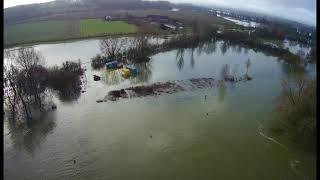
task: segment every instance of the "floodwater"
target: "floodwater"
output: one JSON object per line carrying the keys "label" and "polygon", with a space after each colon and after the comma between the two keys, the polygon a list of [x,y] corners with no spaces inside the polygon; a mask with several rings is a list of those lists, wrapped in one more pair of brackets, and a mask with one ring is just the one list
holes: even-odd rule
{"label": "floodwater", "polygon": [[[86,68],[86,81],[85,92],[80,94],[79,98],[68,101],[54,97],[58,109],[46,115],[31,128],[19,127],[7,121],[4,122],[4,179],[110,179],[115,180],[122,179],[234,179],[289,180],[316,179],[316,152],[297,145],[286,135],[276,135],[269,130],[272,120],[272,112],[281,88],[280,83],[282,78],[293,78],[297,75],[315,75],[315,65],[310,64],[306,73],[290,72],[290,66],[274,57],[250,50],[237,47],[225,47],[222,42],[207,44],[200,48],[174,50],[153,55],[149,63],[135,64],[140,73],[134,78],[124,79],[115,71],[111,72],[91,70],[89,59],[100,52],[98,40],[85,40],[74,42],[34,46],[36,50],[40,51],[45,58],[47,66],[59,64],[66,60],[80,60]],[[254,78],[250,82],[228,83],[224,86],[155,97],[125,99],[114,102],[95,103],[97,99],[103,98],[110,90],[124,88],[137,85],[193,78],[211,77],[218,79],[223,65],[228,63],[232,74],[243,75],[246,71],[245,61],[250,57],[251,63],[247,73]],[[102,81],[93,81],[93,74],[102,76]],[[271,142],[267,137],[274,138]]]}

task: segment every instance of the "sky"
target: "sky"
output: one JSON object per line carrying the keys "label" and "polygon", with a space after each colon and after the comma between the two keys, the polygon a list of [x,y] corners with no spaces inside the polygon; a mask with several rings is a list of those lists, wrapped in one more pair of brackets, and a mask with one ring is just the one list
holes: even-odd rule
{"label": "sky", "polygon": [[[202,5],[211,6],[209,5],[226,7],[255,12],[268,14],[293,20],[306,24],[312,25],[316,25],[316,0],[167,0],[174,3],[191,3],[197,5]],[[24,4],[38,3],[47,2],[53,0],[4,0],[4,8]]]}

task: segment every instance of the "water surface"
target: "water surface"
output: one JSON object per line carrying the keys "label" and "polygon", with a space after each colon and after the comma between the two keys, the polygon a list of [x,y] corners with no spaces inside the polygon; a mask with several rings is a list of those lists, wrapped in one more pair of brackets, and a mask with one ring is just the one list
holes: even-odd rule
{"label": "water surface", "polygon": [[[59,65],[66,60],[81,61],[86,68],[86,92],[79,95],[79,98],[71,101],[64,101],[56,97],[54,99],[58,107],[55,111],[44,116],[42,120],[30,129],[17,127],[5,120],[4,127],[4,179],[175,179],[289,179],[315,179],[315,152],[299,147],[286,136],[277,136],[268,130],[272,119],[272,112],[281,88],[280,83],[282,78],[293,78],[298,73],[290,71],[290,65],[280,62],[277,58],[238,47],[223,47],[222,42],[206,45],[201,48],[173,50],[153,55],[150,62],[134,65],[141,70],[137,78],[123,79],[116,71],[92,70],[89,62],[90,58],[100,53],[99,40],[94,39],[65,43],[34,46],[45,57],[47,66]],[[249,82],[242,82],[214,88],[153,97],[126,99],[115,102],[96,103],[97,99],[103,98],[109,90],[144,84],[193,78],[210,77],[219,79],[222,66],[228,64],[233,74],[242,75],[246,72],[245,62],[249,57],[252,63],[247,72],[254,78]],[[261,132],[279,141],[285,148],[262,137]],[[309,65],[309,74],[315,74],[315,65]],[[102,81],[93,81],[93,74],[102,76]]]}

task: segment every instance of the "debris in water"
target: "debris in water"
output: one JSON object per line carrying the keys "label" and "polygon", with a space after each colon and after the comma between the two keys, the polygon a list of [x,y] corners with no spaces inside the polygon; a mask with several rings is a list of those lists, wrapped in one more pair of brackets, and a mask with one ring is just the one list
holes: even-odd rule
{"label": "debris in water", "polygon": [[94,75],[93,74],[94,80],[94,81],[98,81],[102,78],[100,76]]}
{"label": "debris in water", "polygon": [[288,152],[289,149],[284,145],[274,139],[270,137],[265,135],[263,132],[259,132],[260,135],[270,141],[275,143],[276,144],[277,144],[281,147],[287,150]]}
{"label": "debris in water", "polygon": [[[105,99],[113,101],[115,101],[121,98],[129,98],[129,93],[126,92],[130,92],[130,98],[137,97],[155,96],[160,95],[164,93],[171,94],[176,93],[182,91],[189,91],[198,89],[211,88],[219,85],[219,81],[216,81],[212,78],[192,78],[194,79],[180,80],[154,83],[149,85],[144,85],[132,87],[127,88],[119,90],[114,90],[109,92]],[[250,79],[248,78],[244,78],[239,80],[239,81],[243,80],[245,81]],[[228,79],[225,81],[233,81],[232,79]],[[208,95],[205,95],[205,100],[207,96]]]}
{"label": "debris in water", "polygon": [[58,107],[56,105],[52,105],[52,109],[56,109]]}

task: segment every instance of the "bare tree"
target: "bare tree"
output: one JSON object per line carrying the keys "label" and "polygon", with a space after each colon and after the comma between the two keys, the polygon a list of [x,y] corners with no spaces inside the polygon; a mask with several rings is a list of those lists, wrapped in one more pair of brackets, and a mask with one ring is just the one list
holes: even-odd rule
{"label": "bare tree", "polygon": [[124,50],[126,43],[127,45],[128,39],[126,38],[106,38],[108,39],[101,40],[100,43],[100,49],[103,54],[107,57],[111,59],[120,58],[121,56],[121,54]]}
{"label": "bare tree", "polygon": [[300,48],[297,52],[297,54],[302,60],[305,56],[305,52],[301,49]]}
{"label": "bare tree", "polygon": [[10,108],[13,119],[15,118],[16,109],[17,99],[17,95],[15,87],[13,83],[13,79],[14,79],[12,71],[8,68],[10,67],[4,66],[4,79],[3,83],[4,97],[4,103],[8,105]]}
{"label": "bare tree", "polygon": [[24,111],[27,118],[27,122],[29,122],[31,118],[31,114],[29,105],[27,101],[28,99],[24,96],[22,91],[19,87],[17,82],[17,78],[19,73],[18,69],[16,68],[12,65],[7,65],[6,67],[5,65],[4,78],[4,102],[10,104],[10,108],[12,115],[13,118],[15,118],[17,113],[18,113],[19,107],[21,104],[23,111]]}
{"label": "bare tree", "polygon": [[19,106],[21,105],[24,111],[27,118],[27,122],[29,123],[31,118],[31,110],[32,106],[38,109],[42,110],[42,99],[45,95],[44,91],[45,89],[44,85],[45,79],[43,79],[46,71],[44,67],[40,65],[43,61],[43,57],[37,52],[32,48],[22,48],[15,51],[5,51],[6,64],[4,73],[5,79],[4,83],[5,96],[8,103],[10,104],[12,113],[16,113],[16,111],[20,109]]}
{"label": "bare tree", "polygon": [[299,78],[292,81],[284,80],[281,82],[282,88],[281,93],[278,98],[278,102],[277,107],[275,112],[279,119],[281,123],[285,128],[289,128],[298,132],[303,136],[308,134],[311,135],[315,135],[316,133],[316,79]]}
{"label": "bare tree", "polygon": [[16,56],[14,56],[14,60],[18,67],[19,68],[24,69],[27,71],[33,66],[40,65],[44,65],[44,59],[42,55],[33,48],[20,48],[22,49],[18,49]]}
{"label": "bare tree", "polygon": [[153,53],[156,46],[159,46],[157,45],[150,45],[152,44],[148,43],[149,37],[143,34],[141,34],[132,39],[131,40],[129,44],[130,44],[130,46],[126,52],[126,57],[129,61],[138,62],[146,62],[150,60],[149,55]]}

